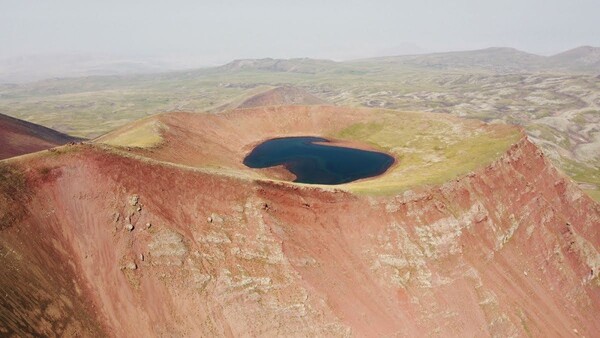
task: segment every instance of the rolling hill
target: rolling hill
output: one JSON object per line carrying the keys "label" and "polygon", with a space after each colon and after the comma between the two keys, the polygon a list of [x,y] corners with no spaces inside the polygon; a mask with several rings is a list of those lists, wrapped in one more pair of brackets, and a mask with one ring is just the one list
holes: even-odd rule
{"label": "rolling hill", "polygon": [[326,103],[325,101],[301,89],[289,86],[281,86],[253,96],[243,101],[237,108],[250,108],[263,106],[284,105],[322,105]]}
{"label": "rolling hill", "polygon": [[29,153],[47,149],[62,145],[71,142],[80,141],[81,139],[69,136],[48,128],[32,123],[14,118],[6,115],[0,114],[0,160]]}
{"label": "rolling hill", "polygon": [[600,74],[600,47],[582,46],[555,55],[550,58],[551,62],[555,63],[556,65],[564,67],[568,69],[579,70],[583,71],[588,70]]}
{"label": "rolling hill", "polygon": [[282,59],[262,58],[264,59],[243,59],[235,60],[218,68],[217,70],[231,72],[249,70],[256,70],[272,72],[283,72],[298,73],[313,74],[329,70],[338,63],[330,60],[326,60],[306,58]]}
{"label": "rolling hill", "polygon": [[502,47],[493,47],[477,50],[408,55],[390,56],[377,57],[339,62],[306,58],[302,59],[246,59],[236,60],[219,68],[220,70],[229,72],[240,71],[259,71],[301,73],[312,74],[360,70],[367,73],[382,69],[399,68],[420,69],[438,71],[485,71],[497,73],[554,72],[572,72],[596,74],[600,72],[600,47],[582,46],[551,56],[543,56],[525,52],[514,48]]}
{"label": "rolling hill", "polygon": [[513,48],[500,48],[495,47],[480,50],[438,53],[418,55],[394,56],[367,59],[355,61],[349,61],[349,63],[357,62],[367,64],[385,64],[396,67],[400,66],[445,71],[475,69],[498,72],[513,72],[534,71],[543,69],[546,59],[545,57],[520,51]]}

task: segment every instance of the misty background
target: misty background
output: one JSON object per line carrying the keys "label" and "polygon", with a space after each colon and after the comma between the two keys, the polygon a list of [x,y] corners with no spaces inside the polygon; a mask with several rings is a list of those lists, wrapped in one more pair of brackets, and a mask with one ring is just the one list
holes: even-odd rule
{"label": "misty background", "polygon": [[260,0],[256,1],[113,1],[58,0],[54,1],[0,0],[0,82],[17,82],[37,80],[45,77],[107,74],[140,73],[220,65],[235,59],[252,58],[290,58],[303,57],[345,60],[367,57],[478,49],[494,46],[506,46],[542,55],[550,55],[582,45],[600,46],[600,26],[598,20],[600,0],[536,0],[478,1],[474,0],[434,1],[357,1],[349,0],[313,1]]}

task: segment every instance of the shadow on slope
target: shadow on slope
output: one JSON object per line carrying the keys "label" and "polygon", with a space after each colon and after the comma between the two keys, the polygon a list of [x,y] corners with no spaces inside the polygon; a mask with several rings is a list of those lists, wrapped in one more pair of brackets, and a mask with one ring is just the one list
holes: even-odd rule
{"label": "shadow on slope", "polygon": [[82,139],[67,135],[46,127],[15,118],[6,115],[0,114],[0,160],[29,153],[47,149],[62,145],[71,142],[81,141]]}

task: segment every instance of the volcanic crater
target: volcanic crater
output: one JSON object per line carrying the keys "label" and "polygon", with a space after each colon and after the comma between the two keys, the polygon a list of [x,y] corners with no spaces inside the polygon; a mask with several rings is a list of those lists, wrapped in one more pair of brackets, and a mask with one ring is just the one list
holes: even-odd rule
{"label": "volcanic crater", "polygon": [[474,120],[464,120],[446,115],[411,112],[326,106],[274,106],[246,109],[238,109],[218,114],[173,113],[155,116],[132,124],[100,138],[95,142],[114,146],[131,154],[168,163],[184,165],[216,174],[227,174],[242,178],[272,180],[291,180],[289,172],[285,173],[279,168],[254,170],[244,165],[244,158],[260,144],[275,138],[312,136],[328,139],[331,146],[345,147],[389,154],[397,160],[394,166],[383,175],[374,179],[362,180],[338,186],[340,189],[357,192],[362,191],[381,194],[398,192],[411,187],[421,187],[445,182],[491,162],[499,156],[512,144],[525,136],[520,129],[505,125],[490,125]]}
{"label": "volcanic crater", "polygon": [[[600,310],[600,206],[582,193],[575,183],[554,168],[518,127],[495,125],[438,114],[324,106],[277,106],[233,110],[217,114],[171,113],[148,117],[87,143],[64,146],[2,162],[0,186],[0,249],[1,333],[21,335],[134,336],[538,336],[594,335],[600,328],[596,315]],[[267,139],[308,135],[331,139],[337,145],[391,154],[397,161],[383,175],[332,186],[296,183],[283,168],[251,169],[242,162],[249,152]]]}

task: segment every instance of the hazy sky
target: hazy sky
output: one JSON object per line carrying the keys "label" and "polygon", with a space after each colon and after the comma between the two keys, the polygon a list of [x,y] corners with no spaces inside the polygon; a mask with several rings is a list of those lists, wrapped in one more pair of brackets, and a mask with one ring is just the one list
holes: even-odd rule
{"label": "hazy sky", "polygon": [[27,54],[64,53],[75,52],[146,56],[191,56],[209,63],[225,62],[237,58],[262,57],[307,57],[344,59],[389,53],[408,43],[413,43],[429,51],[474,49],[492,46],[509,46],[532,52],[547,54],[582,45],[600,46],[600,0],[435,0],[387,1],[319,0],[288,1],[284,0],[210,1],[100,0],[96,1],[78,0],[0,0],[0,54],[2,58]]}

